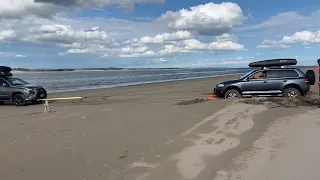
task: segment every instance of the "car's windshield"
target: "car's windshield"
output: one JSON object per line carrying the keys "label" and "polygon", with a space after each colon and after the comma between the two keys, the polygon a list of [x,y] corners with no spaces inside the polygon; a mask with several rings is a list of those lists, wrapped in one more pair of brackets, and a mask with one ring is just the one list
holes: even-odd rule
{"label": "car's windshield", "polygon": [[11,85],[15,86],[20,85],[24,85],[29,84],[21,79],[17,78],[8,78],[7,80]]}
{"label": "car's windshield", "polygon": [[244,75],[239,78],[239,80],[243,80],[244,79],[249,75],[255,71],[256,70],[252,70],[250,71]]}

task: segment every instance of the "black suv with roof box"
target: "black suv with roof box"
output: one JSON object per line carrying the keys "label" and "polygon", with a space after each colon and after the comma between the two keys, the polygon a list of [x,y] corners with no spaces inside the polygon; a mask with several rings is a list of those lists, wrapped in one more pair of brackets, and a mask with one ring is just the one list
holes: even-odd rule
{"label": "black suv with roof box", "polygon": [[299,97],[304,95],[308,93],[310,89],[310,85],[315,85],[315,74],[313,70],[308,70],[305,75],[300,69],[292,67],[284,67],[282,66],[296,65],[297,61],[294,59],[274,59],[272,60],[268,60],[250,63],[248,67],[258,67],[261,69],[256,69],[249,72],[238,79],[219,83],[215,86],[214,93],[216,96],[221,96],[225,98],[239,98],[245,96],[268,96],[281,95],[284,97]]}
{"label": "black suv with roof box", "polygon": [[39,99],[43,99],[47,98],[47,93],[45,89],[41,86],[33,86],[26,82],[21,79],[13,77],[12,76],[10,67],[2,66],[0,66],[0,104],[2,104],[5,102],[12,102],[17,106],[23,106],[27,104],[27,102],[32,102],[33,104],[37,104],[41,102]]}

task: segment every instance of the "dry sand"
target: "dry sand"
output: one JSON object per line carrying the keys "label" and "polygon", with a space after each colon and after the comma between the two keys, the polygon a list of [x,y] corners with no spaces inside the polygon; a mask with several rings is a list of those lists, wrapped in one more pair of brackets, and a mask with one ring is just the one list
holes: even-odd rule
{"label": "dry sand", "polygon": [[[53,113],[44,113],[43,105],[35,105],[24,107],[16,107],[9,105],[1,105],[0,122],[0,179],[7,180],[175,180],[191,179],[212,180],[256,180],[277,179],[281,180],[304,179],[320,179],[320,173],[318,169],[320,158],[317,154],[320,149],[320,144],[317,140],[320,134],[320,109],[313,107],[319,101],[308,101],[304,100],[294,101],[278,99],[247,99],[236,101],[226,100],[204,101],[217,83],[235,77],[221,77],[152,84],[106,89],[53,94],[49,97],[84,96],[83,100],[52,102]],[[181,101],[197,100],[188,105],[177,105]],[[317,89],[315,85],[309,97],[316,98]],[[285,104],[291,105],[284,108]]]}

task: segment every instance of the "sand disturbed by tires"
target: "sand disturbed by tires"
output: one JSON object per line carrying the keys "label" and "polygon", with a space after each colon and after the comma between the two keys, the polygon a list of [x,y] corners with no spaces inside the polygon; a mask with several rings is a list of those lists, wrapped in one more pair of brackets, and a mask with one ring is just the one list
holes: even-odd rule
{"label": "sand disturbed by tires", "polygon": [[237,101],[247,104],[255,104],[259,105],[264,104],[270,104],[272,109],[273,105],[275,105],[277,108],[278,106],[285,107],[297,107],[301,106],[316,107],[320,106],[320,98],[307,97],[295,98],[290,98],[272,97],[267,97],[269,98],[263,97],[265,98],[259,98],[241,99]]}

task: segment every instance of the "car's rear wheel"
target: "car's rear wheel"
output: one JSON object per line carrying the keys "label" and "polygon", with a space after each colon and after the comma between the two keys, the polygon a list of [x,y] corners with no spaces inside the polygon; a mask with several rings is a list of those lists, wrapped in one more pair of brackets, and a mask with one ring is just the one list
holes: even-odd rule
{"label": "car's rear wheel", "polygon": [[241,96],[240,92],[234,89],[230,89],[232,90],[229,90],[225,93],[224,98],[227,99],[241,98]]}
{"label": "car's rear wheel", "polygon": [[25,106],[26,104],[25,98],[23,94],[18,94],[14,96],[13,99],[13,103],[17,106]]}
{"label": "car's rear wheel", "polygon": [[295,88],[288,88],[284,90],[283,93],[283,97],[290,98],[297,98],[301,97],[301,94],[299,90]]}

